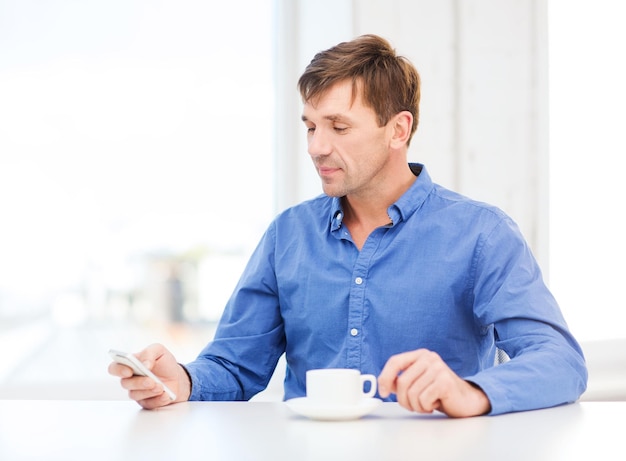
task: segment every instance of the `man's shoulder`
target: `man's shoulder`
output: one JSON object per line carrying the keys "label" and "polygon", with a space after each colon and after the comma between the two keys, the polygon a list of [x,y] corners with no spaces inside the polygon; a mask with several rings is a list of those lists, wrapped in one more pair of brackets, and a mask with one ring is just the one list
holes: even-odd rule
{"label": "man's shoulder", "polygon": [[431,205],[436,208],[445,208],[451,211],[459,211],[465,213],[477,213],[491,215],[496,219],[501,219],[507,217],[506,213],[497,206],[487,202],[475,199],[437,184],[434,184],[431,194]]}
{"label": "man's shoulder", "polygon": [[320,235],[329,229],[333,213],[333,209],[336,203],[332,198],[325,195],[321,195],[314,198],[310,199],[289,207],[279,213],[273,221],[270,227],[270,233],[273,234],[276,241],[282,244],[290,244],[297,241],[308,241],[316,235]]}
{"label": "man's shoulder", "polygon": [[277,217],[277,221],[299,219],[318,219],[320,218],[325,219],[330,216],[335,202],[333,198],[323,194],[316,197],[309,199],[287,208],[280,212]]}

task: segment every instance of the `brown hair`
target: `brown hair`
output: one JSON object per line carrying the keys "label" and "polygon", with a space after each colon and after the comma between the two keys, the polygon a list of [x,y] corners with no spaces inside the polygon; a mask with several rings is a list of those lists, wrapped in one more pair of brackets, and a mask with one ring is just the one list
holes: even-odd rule
{"label": "brown hair", "polygon": [[329,49],[316,54],[299,79],[297,86],[304,102],[309,101],[320,97],[335,84],[343,80],[350,79],[353,85],[353,98],[356,97],[358,89],[362,88],[363,102],[377,113],[379,126],[385,126],[393,116],[402,111],[409,111],[413,116],[413,125],[411,131],[411,137],[417,128],[419,116],[420,78],[416,69],[406,57],[398,56],[387,40],[372,34],[361,36],[349,42],[343,42]]}

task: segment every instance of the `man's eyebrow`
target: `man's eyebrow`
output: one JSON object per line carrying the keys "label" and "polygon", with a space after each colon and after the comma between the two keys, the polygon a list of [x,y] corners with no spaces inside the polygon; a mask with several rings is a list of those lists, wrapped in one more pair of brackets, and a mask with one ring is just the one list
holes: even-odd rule
{"label": "man's eyebrow", "polygon": [[[332,114],[330,115],[324,116],[323,119],[328,120],[334,122],[348,122],[349,120],[348,118],[339,114]],[[310,120],[305,116],[307,115],[302,115],[301,117],[301,121],[306,122]]]}
{"label": "man's eyebrow", "polygon": [[325,116],[324,119],[337,122],[347,122],[349,119],[339,114],[333,114],[331,115]]}

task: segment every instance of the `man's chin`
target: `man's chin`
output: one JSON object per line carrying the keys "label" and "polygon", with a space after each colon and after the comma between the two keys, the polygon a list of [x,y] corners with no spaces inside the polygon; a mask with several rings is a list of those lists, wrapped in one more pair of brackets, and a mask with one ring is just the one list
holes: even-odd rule
{"label": "man's chin", "polygon": [[326,187],[323,184],[323,191],[327,196],[332,197],[341,197],[345,195],[346,194],[336,188]]}

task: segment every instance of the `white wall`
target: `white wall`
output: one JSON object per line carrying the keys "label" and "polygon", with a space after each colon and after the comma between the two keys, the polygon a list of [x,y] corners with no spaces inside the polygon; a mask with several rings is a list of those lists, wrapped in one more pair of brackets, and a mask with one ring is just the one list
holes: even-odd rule
{"label": "white wall", "polygon": [[[411,146],[410,159],[426,164],[435,181],[474,198],[500,206],[517,221],[543,267],[547,271],[547,203],[547,73],[546,0],[520,0],[513,2],[494,0],[406,0],[328,1],[278,1],[287,35],[278,41],[289,48],[290,54],[283,53],[282,72],[290,74],[294,100],[287,95],[279,102],[278,113],[284,108],[293,116],[294,123],[278,120],[279,163],[291,166],[290,173],[277,175],[290,181],[279,207],[290,205],[321,192],[319,182],[307,156],[303,128],[298,126],[300,105],[295,88],[296,80],[315,52],[365,33],[375,33],[388,38],[398,52],[412,60],[422,76],[422,101],[419,127]],[[302,136],[282,136],[298,128]]]}
{"label": "white wall", "polygon": [[[550,251],[552,273],[551,280],[552,289],[566,310],[571,328],[585,339],[626,338],[626,298],[623,291],[625,275],[624,262],[626,258],[625,182],[623,178],[626,167],[626,139],[623,134],[626,123],[626,62],[624,58],[626,2],[611,0],[550,0],[550,80],[550,90],[551,228]],[[626,354],[620,365],[626,374]]]}

